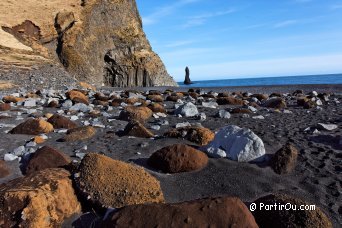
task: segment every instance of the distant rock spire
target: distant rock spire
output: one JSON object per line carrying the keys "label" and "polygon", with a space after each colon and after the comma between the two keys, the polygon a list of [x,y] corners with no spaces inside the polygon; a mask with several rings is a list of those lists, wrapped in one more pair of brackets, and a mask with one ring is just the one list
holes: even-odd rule
{"label": "distant rock spire", "polygon": [[185,77],[184,84],[187,85],[192,84],[191,80],[190,79],[190,71],[188,67],[186,67],[185,70]]}

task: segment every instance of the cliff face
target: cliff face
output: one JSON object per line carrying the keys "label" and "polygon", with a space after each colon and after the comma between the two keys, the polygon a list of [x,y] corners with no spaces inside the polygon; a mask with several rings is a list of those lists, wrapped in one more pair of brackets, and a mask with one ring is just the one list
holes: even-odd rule
{"label": "cliff face", "polygon": [[[26,10],[21,16],[19,11],[19,15],[7,15],[7,17],[0,17],[0,24],[3,28],[0,32],[0,50],[3,46],[1,41],[3,32],[10,36],[12,40],[22,44],[25,48],[17,46],[4,48],[15,53],[24,53],[41,57],[44,61],[61,62],[68,72],[80,80],[100,85],[125,87],[130,86],[177,86],[167,72],[164,65],[158,55],[154,53],[142,29],[142,24],[135,0],[85,0],[81,1],[75,0],[29,0],[22,5],[28,10],[33,9],[33,15],[28,15]],[[11,16],[17,19],[6,20]],[[14,10],[12,5],[7,10]],[[1,7],[7,3],[0,3]],[[40,14],[34,11],[40,10]]]}

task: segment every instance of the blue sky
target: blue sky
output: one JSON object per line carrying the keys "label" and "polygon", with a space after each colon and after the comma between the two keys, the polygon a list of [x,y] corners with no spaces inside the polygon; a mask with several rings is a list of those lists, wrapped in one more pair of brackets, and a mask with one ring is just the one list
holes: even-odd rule
{"label": "blue sky", "polygon": [[189,65],[192,81],[228,78],[304,75],[313,74],[342,73],[342,0],[218,0],[137,0],[138,7],[143,20],[144,30],[152,46],[153,50],[159,54],[166,66],[169,73],[178,81],[184,80],[184,67]]}

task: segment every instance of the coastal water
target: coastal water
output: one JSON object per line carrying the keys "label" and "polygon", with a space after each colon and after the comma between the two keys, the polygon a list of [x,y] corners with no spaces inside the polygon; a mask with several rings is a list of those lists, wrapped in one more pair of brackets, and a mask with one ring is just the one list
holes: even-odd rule
{"label": "coastal water", "polygon": [[331,74],[329,75],[320,75],[298,76],[274,77],[254,78],[232,79],[215,80],[195,81],[190,85],[186,85],[182,82],[177,83],[182,87],[214,87],[237,86],[252,86],[275,85],[288,85],[319,84],[342,84],[342,74]]}

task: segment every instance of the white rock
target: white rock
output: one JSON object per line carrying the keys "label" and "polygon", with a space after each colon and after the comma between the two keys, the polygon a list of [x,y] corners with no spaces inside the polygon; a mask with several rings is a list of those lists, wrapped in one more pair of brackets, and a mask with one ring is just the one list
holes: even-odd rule
{"label": "white rock", "polygon": [[266,118],[264,116],[260,115],[256,116],[254,116],[251,118],[256,119],[264,120]]}
{"label": "white rock", "polygon": [[197,120],[204,121],[208,118],[207,117],[205,113],[200,113],[196,116]]}
{"label": "white rock", "polygon": [[318,123],[317,126],[318,129],[321,130],[325,130],[330,131],[334,130],[338,128],[338,125],[332,124],[328,124]]}
{"label": "white rock", "polygon": [[283,110],[283,113],[286,114],[292,114],[293,112],[289,110]]}
{"label": "white rock", "polygon": [[222,150],[226,153],[226,157],[232,160],[240,162],[263,161],[265,153],[265,148],[262,140],[249,129],[237,127],[239,126],[230,125],[220,129],[218,133],[215,136],[214,140],[206,146],[202,147],[201,150],[207,152],[209,156],[213,157],[217,157],[223,154]]}
{"label": "white rock", "polygon": [[27,143],[24,145],[27,147],[34,147],[38,145],[33,141],[31,141]]}
{"label": "white rock", "polygon": [[65,103],[62,104],[62,107],[68,109],[72,107],[73,105],[72,101],[71,100],[67,100],[63,102]]}
{"label": "white rock", "polygon": [[77,111],[87,113],[92,111],[93,110],[92,107],[82,103],[78,103],[76,104],[71,107],[70,107],[69,111]]}
{"label": "white rock", "polygon": [[165,120],[160,120],[156,123],[163,126],[165,126],[169,125],[169,121]]}
{"label": "white rock", "polygon": [[193,103],[189,102],[190,103],[187,103],[183,105],[182,105],[175,110],[175,114],[178,115],[182,115],[186,117],[193,117],[197,115],[199,113],[197,107]]}
{"label": "white rock", "polygon": [[23,155],[25,151],[25,147],[24,146],[20,146],[18,147],[13,150],[13,154],[17,156],[22,156]]}
{"label": "white rock", "polygon": [[167,117],[167,114],[158,112],[159,113],[156,113],[157,116],[165,118]]}
{"label": "white rock", "polygon": [[318,106],[322,106],[323,104],[321,100],[319,99],[317,99],[316,103]]}
{"label": "white rock", "polygon": [[242,117],[245,118],[249,118],[251,116],[248,114],[243,114]]}
{"label": "white rock", "polygon": [[55,130],[55,132],[63,134],[63,133],[67,133],[68,129],[58,129],[60,130]]}
{"label": "white rock", "polygon": [[254,112],[254,113],[258,111],[255,107],[251,106],[248,106],[248,109],[253,112]]}
{"label": "white rock", "polygon": [[176,128],[181,128],[190,126],[192,125],[188,122],[183,122],[185,123],[178,123],[176,124]]}
{"label": "white rock", "polygon": [[211,108],[215,109],[219,106],[217,102],[202,102],[202,106],[207,108]]}
{"label": "white rock", "polygon": [[231,115],[228,111],[224,110],[219,110],[218,114],[216,115],[220,118],[230,119],[231,117]]}
{"label": "white rock", "polygon": [[76,152],[75,155],[77,158],[83,159],[86,154],[87,153],[80,152]]}
{"label": "white rock", "polygon": [[37,106],[36,101],[35,99],[27,99],[26,101],[25,99],[24,106],[25,107],[33,107]]}
{"label": "white rock", "polygon": [[79,119],[79,118],[80,117],[74,115],[69,118],[73,121],[75,121]]}
{"label": "white rock", "polygon": [[5,154],[4,157],[4,161],[13,161],[17,159],[19,159],[19,157],[15,155],[11,154]]}
{"label": "white rock", "polygon": [[58,110],[57,113],[60,114],[64,114],[64,111],[62,110]]}
{"label": "white rock", "polygon": [[152,125],[150,128],[154,130],[160,130],[161,127],[158,125]]}

